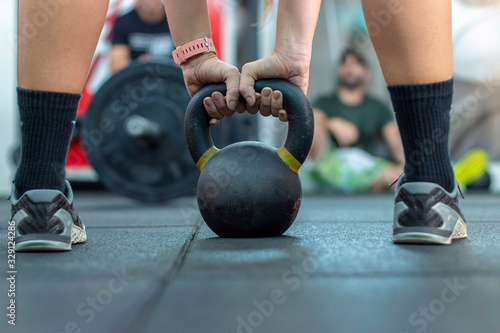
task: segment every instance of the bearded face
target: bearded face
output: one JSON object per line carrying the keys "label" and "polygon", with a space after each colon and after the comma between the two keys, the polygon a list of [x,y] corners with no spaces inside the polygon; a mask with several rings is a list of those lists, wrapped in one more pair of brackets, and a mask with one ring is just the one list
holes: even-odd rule
{"label": "bearded face", "polygon": [[365,65],[360,62],[356,56],[352,55],[346,55],[344,62],[340,66],[337,73],[338,86],[348,89],[356,89],[364,86],[367,84],[371,74],[369,69]]}

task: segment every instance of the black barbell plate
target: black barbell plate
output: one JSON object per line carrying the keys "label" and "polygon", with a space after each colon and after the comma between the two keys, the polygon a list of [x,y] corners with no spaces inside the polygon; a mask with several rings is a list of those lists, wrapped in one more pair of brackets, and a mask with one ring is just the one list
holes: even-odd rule
{"label": "black barbell plate", "polygon": [[[190,98],[185,88],[182,73],[179,67],[166,63],[155,62],[135,64],[113,75],[95,94],[86,113],[81,131],[84,147],[91,164],[96,170],[103,184],[113,191],[144,202],[161,202],[185,194],[193,193],[200,173],[190,160],[183,133],[183,123],[185,110]],[[125,126],[126,119],[134,115],[140,116],[159,125],[161,133],[155,138],[136,138],[127,133]]]}

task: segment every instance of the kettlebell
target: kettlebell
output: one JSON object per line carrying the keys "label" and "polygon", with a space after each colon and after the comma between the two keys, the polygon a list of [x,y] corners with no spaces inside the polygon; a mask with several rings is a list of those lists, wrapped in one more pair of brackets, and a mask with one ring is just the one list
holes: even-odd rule
{"label": "kettlebell", "polygon": [[209,84],[197,92],[188,104],[185,117],[185,134],[189,151],[200,172],[197,189],[197,199],[201,215],[211,230],[221,237],[269,237],[282,235],[293,223],[298,213],[302,198],[302,190],[298,172],[308,153],[313,139],[314,123],[312,108],[307,98],[299,88],[288,81],[277,79],[257,80],[254,91],[259,92],[266,86],[283,93],[283,106],[286,111],[289,125],[287,138],[283,147],[277,149],[261,142],[245,141],[232,144],[220,149],[214,146],[211,136],[209,126],[210,117],[204,108],[203,100],[216,91],[226,94],[225,84]]}

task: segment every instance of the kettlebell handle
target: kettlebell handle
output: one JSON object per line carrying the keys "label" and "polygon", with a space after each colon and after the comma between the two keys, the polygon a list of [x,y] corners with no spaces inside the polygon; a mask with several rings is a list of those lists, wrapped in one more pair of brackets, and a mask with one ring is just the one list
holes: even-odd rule
{"label": "kettlebell handle", "polygon": [[[283,95],[283,106],[287,113],[287,117],[289,125],[287,138],[283,147],[277,150],[278,156],[295,172],[297,172],[308,155],[312,142],[314,131],[314,120],[312,108],[307,98],[301,90],[296,86],[288,81],[281,79],[266,79],[256,81],[255,86],[255,92],[261,92],[263,88],[268,87],[272,89],[281,91]],[[218,91],[225,95],[226,93],[226,87],[224,83],[208,84],[198,91],[193,97],[187,107],[184,126],[186,139],[189,151],[200,171],[206,163],[218,150],[214,145],[210,133],[209,127],[210,116],[206,111],[203,102],[205,98],[211,96],[213,92]]]}

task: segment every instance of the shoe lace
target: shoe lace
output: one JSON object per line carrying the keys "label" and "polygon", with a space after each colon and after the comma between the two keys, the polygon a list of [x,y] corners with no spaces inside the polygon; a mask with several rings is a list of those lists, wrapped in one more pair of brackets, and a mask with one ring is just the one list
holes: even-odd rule
{"label": "shoe lace", "polygon": [[396,183],[397,183],[403,174],[404,173],[400,174],[398,178],[389,185],[389,187],[391,187]]}
{"label": "shoe lace", "polygon": [[462,199],[466,199],[465,198],[458,182],[457,183],[458,189],[460,194],[462,198]]}

